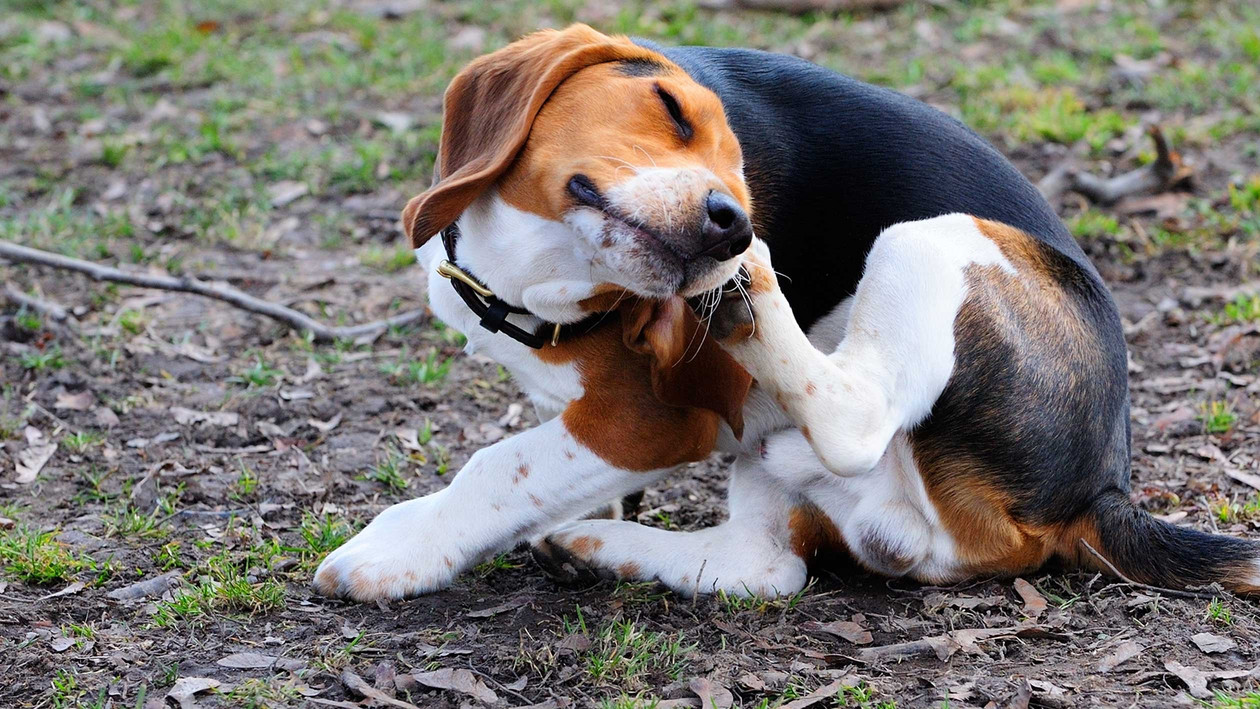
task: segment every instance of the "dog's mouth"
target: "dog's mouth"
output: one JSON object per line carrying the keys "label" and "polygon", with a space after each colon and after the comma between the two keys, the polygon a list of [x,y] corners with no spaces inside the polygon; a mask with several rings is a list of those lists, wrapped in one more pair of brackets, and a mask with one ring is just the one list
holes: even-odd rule
{"label": "dog's mouth", "polygon": [[[652,298],[666,298],[678,295],[688,298],[717,289],[732,278],[739,267],[739,259],[720,259],[702,251],[692,252],[682,247],[678,242],[685,239],[676,233],[666,232],[633,217],[609,203],[577,210],[585,213],[585,218],[573,219],[571,223],[595,249],[594,265],[608,269],[612,280],[641,296]],[[588,218],[596,215],[598,221]]]}

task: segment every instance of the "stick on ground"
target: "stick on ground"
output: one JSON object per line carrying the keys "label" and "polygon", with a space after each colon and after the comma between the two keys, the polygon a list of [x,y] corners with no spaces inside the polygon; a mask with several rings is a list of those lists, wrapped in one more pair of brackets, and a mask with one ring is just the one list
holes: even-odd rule
{"label": "stick on ground", "polygon": [[65,308],[57,304],[25,294],[11,284],[5,284],[3,293],[4,297],[20,306],[39,313],[55,321],[60,322],[66,320],[68,314]]}
{"label": "stick on ground", "polygon": [[15,262],[30,263],[83,273],[94,280],[115,282],[147,288],[190,293],[222,301],[241,309],[271,318],[301,332],[310,332],[317,342],[326,343],[341,340],[349,340],[381,333],[391,327],[409,324],[421,320],[426,312],[422,309],[408,311],[392,317],[355,326],[330,327],[296,310],[256,298],[226,284],[211,283],[185,277],[130,273],[111,267],[7,242],[0,242],[0,257]]}

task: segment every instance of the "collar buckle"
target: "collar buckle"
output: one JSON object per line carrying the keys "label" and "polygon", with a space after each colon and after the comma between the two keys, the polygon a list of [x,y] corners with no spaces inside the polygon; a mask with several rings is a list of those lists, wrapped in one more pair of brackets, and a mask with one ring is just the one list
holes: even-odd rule
{"label": "collar buckle", "polygon": [[438,274],[448,279],[458,280],[466,285],[483,298],[492,298],[496,297],[494,293],[475,279],[469,274],[457,266],[449,260],[443,259],[438,265],[436,270]]}

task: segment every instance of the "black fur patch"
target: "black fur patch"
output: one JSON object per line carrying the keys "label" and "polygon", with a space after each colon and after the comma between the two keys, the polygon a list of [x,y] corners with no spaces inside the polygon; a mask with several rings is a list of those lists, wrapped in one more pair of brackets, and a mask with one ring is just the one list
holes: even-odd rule
{"label": "black fur patch", "polygon": [[662,75],[665,71],[665,66],[658,62],[645,58],[636,58],[618,61],[616,67],[619,72],[627,76],[636,77],[646,77]]}

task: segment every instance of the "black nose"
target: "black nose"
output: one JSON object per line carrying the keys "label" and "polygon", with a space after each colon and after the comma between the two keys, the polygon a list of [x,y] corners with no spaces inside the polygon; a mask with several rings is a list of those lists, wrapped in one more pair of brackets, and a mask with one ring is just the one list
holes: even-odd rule
{"label": "black nose", "polygon": [[702,229],[702,249],[699,254],[712,257],[719,261],[727,260],[745,251],[750,244],[753,236],[751,224],[747,214],[732,197],[717,191],[710,191],[706,200],[706,212]]}

